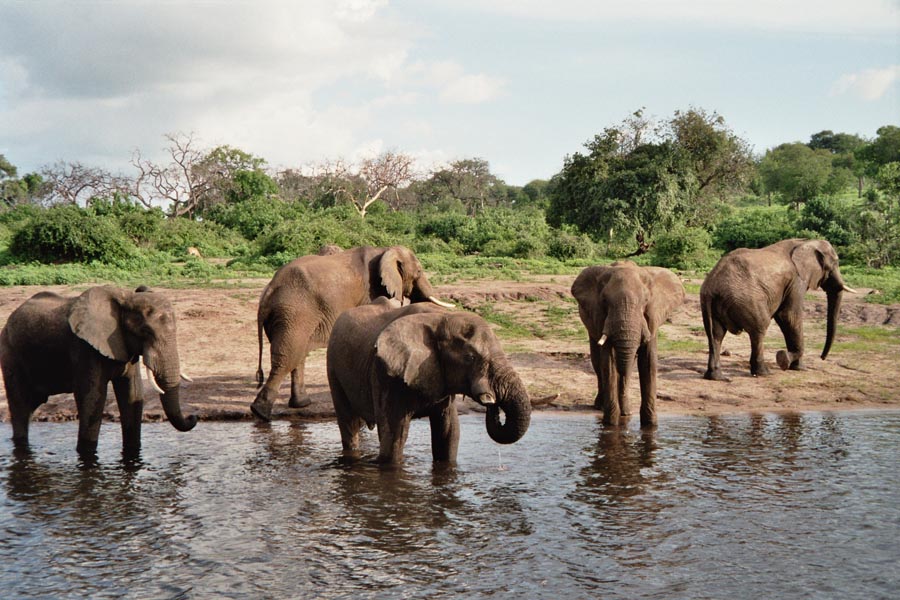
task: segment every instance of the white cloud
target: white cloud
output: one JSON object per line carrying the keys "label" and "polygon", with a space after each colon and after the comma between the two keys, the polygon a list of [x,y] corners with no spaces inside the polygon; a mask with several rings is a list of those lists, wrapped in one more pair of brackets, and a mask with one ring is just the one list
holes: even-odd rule
{"label": "white cloud", "polygon": [[874,68],[855,73],[842,75],[832,86],[831,95],[838,95],[849,93],[856,95],[865,100],[872,101],[881,99],[900,78],[900,65],[894,65],[883,68]]}
{"label": "white cloud", "polygon": [[895,31],[900,17],[897,1],[880,0],[789,0],[689,0],[631,0],[627,2],[615,2],[591,0],[557,0],[550,2],[543,0],[445,0],[458,8],[463,7],[467,10],[496,13],[519,18],[565,21],[650,21],[734,28],[751,28],[782,31],[853,33]]}

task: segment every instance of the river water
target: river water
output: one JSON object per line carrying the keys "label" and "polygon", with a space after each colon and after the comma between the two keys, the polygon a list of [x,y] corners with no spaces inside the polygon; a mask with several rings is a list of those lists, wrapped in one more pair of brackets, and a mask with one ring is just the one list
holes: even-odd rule
{"label": "river water", "polygon": [[[87,465],[75,455],[76,423],[33,423],[31,453],[13,451],[8,423],[0,428],[0,598],[394,598],[398,597],[651,598],[897,598],[900,584],[900,411],[709,417],[662,417],[657,431],[645,434],[636,428],[605,430],[593,415],[536,414],[527,436],[515,446],[500,447],[489,440],[479,415],[464,415],[458,465],[455,469],[432,467],[427,421],[413,422],[404,466],[388,470],[365,462],[342,464],[337,424],[276,422],[272,424],[201,422],[191,433],[178,433],[166,424],[145,424],[141,458],[122,461],[118,425],[104,424],[97,464]],[[377,453],[374,433],[367,436],[366,451]]]}

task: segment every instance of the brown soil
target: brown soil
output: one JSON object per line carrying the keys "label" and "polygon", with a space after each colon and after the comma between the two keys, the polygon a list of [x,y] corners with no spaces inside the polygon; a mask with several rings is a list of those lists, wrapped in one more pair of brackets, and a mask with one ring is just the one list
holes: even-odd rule
{"label": "brown soil", "polygon": [[[722,367],[730,382],[713,382],[702,379],[707,357],[697,293],[689,293],[684,304],[662,328],[658,390],[658,409],[661,413],[706,414],[745,412],[879,408],[900,408],[900,370],[897,363],[900,336],[886,333],[887,342],[860,344],[857,337],[843,332],[866,324],[895,334],[900,324],[900,305],[886,306],[864,303],[865,290],[858,296],[845,295],[837,339],[826,362],[818,358],[824,338],[825,296],[818,292],[806,305],[807,371],[779,371],[773,356],[784,342],[774,322],[767,336],[766,353],[773,375],[762,378],[750,377],[748,336],[726,336]],[[475,281],[436,286],[440,296],[470,310],[488,303],[494,312],[525,323],[537,335],[503,339],[503,344],[538,408],[564,410],[591,410],[597,383],[589,362],[587,340],[568,290],[575,276],[541,276],[519,281]],[[177,313],[182,367],[194,380],[185,384],[182,394],[185,413],[197,413],[203,419],[250,419],[249,405],[255,396],[257,355],[256,312],[258,297],[267,280],[252,280],[233,288],[159,289],[173,301]],[[275,418],[330,418],[333,414],[325,374],[324,349],[313,351],[307,362],[307,388],[314,402],[305,409],[288,409],[289,381],[284,382],[274,413]],[[44,288],[69,296],[79,293],[88,286],[55,286],[50,288],[20,287],[0,288],[0,324],[24,300]],[[34,420],[72,420],[76,414],[71,394],[55,396],[35,412]],[[157,395],[146,385],[146,420],[164,419]],[[631,385],[632,413],[640,402],[636,377]],[[0,389],[0,420],[9,421],[4,394]],[[116,419],[117,410],[110,393],[106,417]],[[463,408],[477,410],[477,405],[463,402]],[[268,343],[263,362],[268,373]]]}

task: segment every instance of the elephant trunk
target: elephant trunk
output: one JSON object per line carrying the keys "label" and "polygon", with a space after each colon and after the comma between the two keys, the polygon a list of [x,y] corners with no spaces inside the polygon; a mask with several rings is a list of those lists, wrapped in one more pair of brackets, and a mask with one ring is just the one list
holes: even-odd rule
{"label": "elephant trunk", "polygon": [[430,302],[446,308],[454,308],[454,305],[440,300],[437,298],[433,288],[427,279],[423,276],[415,280],[409,293],[410,302],[414,303],[419,302]]}
{"label": "elephant trunk", "polygon": [[159,396],[165,413],[170,423],[178,430],[184,432],[189,431],[194,428],[198,420],[197,415],[191,415],[185,418],[181,411],[179,396],[180,387],[170,389]]}
{"label": "elephant trunk", "polygon": [[[493,364],[490,374],[490,386],[493,391],[496,403],[487,404],[486,419],[486,427],[488,435],[496,442],[502,444],[511,444],[516,442],[524,436],[530,424],[531,412],[532,408],[526,389],[518,376],[508,364]],[[505,414],[505,422],[501,424],[500,411]]]}
{"label": "elephant trunk", "polygon": [[151,384],[159,392],[161,405],[170,423],[179,431],[188,431],[194,428],[198,420],[196,414],[185,417],[182,413],[180,405],[180,381],[182,377],[176,352],[174,358],[161,361],[156,353],[150,351],[145,353],[144,358]]}
{"label": "elephant trunk", "polygon": [[840,310],[842,299],[842,290],[827,290],[827,315],[826,338],[824,346],[821,355],[822,360],[826,359],[832,345],[836,331],[836,323]]}

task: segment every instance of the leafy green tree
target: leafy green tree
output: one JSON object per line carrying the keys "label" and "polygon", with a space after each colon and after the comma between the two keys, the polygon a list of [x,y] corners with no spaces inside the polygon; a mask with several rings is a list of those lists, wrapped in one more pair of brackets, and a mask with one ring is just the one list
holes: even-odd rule
{"label": "leafy green tree", "polygon": [[810,141],[807,145],[814,150],[826,150],[833,155],[832,166],[833,170],[828,187],[835,192],[849,186],[851,179],[856,181],[859,196],[861,197],[865,185],[866,163],[858,157],[858,152],[867,145],[867,141],[855,134],[841,133],[835,133],[830,130],[823,130],[811,136]]}
{"label": "leafy green tree", "polygon": [[437,170],[418,187],[421,203],[433,204],[453,199],[462,203],[468,214],[472,215],[488,206],[493,206],[506,203],[506,186],[500,179],[491,173],[488,161],[480,158],[471,158],[454,161]]}
{"label": "leafy green tree", "polygon": [[876,130],[876,138],[869,144],[857,150],[857,155],[867,163],[867,173],[874,177],[882,166],[892,162],[900,162],[900,127],[892,125],[886,125]]}
{"label": "leafy green tree", "polygon": [[29,173],[20,178],[17,177],[18,171],[17,167],[7,160],[5,156],[0,153],[0,203],[9,207],[30,201],[40,195],[44,184],[42,176],[36,173]]}
{"label": "leafy green tree", "polygon": [[805,144],[797,142],[782,144],[768,151],[760,162],[759,169],[766,190],[779,193],[785,201],[797,206],[830,189],[828,185],[833,175],[832,156],[828,150],[820,149],[814,150]]}
{"label": "leafy green tree", "polygon": [[721,115],[698,108],[692,108],[686,111],[677,111],[667,124],[670,138],[686,160],[697,181],[697,192],[696,199],[699,221],[709,221],[712,217],[712,207],[722,196],[742,190],[747,186],[755,173],[755,165],[749,144],[730,129]]}
{"label": "leafy green tree", "polygon": [[684,219],[689,212],[697,191],[697,181],[684,156],[672,141],[644,142],[632,147],[628,142],[630,138],[614,128],[609,128],[586,145],[588,154],[577,153],[565,159],[563,170],[551,181],[548,220],[551,225],[558,227],[565,223],[571,224],[599,239],[607,239],[608,243],[634,237],[640,242],[653,234],[659,228],[664,228]]}

